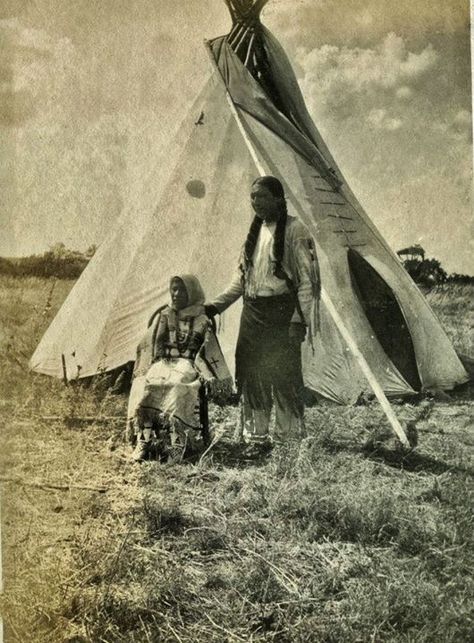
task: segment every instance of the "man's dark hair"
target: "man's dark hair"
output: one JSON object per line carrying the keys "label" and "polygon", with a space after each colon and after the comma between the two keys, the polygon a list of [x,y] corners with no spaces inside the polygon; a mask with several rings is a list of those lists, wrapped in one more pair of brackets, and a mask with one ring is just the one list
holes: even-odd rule
{"label": "man's dark hair", "polygon": [[285,195],[283,186],[281,182],[276,177],[270,175],[259,177],[253,181],[252,187],[256,184],[262,185],[268,189],[274,197],[278,197],[284,199]]}

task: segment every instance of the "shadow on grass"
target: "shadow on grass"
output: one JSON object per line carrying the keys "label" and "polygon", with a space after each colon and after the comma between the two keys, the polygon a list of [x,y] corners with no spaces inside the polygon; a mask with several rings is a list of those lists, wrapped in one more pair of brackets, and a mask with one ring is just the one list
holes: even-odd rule
{"label": "shadow on grass", "polygon": [[226,468],[243,469],[250,467],[260,467],[266,465],[272,453],[271,450],[269,450],[256,454],[251,455],[247,452],[245,444],[225,441],[221,441],[215,445],[209,453],[204,457],[218,469]]}
{"label": "shadow on grass", "polygon": [[439,475],[448,472],[458,473],[474,477],[474,469],[458,464],[452,464],[440,459],[435,458],[416,449],[409,451],[405,451],[400,448],[386,446],[382,444],[365,444],[357,445],[352,442],[344,440],[333,440],[326,438],[321,445],[325,451],[332,454],[343,453],[351,453],[379,463],[384,464],[390,467],[411,472],[424,472]]}
{"label": "shadow on grass", "polygon": [[474,374],[469,373],[471,379],[464,384],[459,386],[448,394],[453,401],[470,401],[474,400]]}
{"label": "shadow on grass", "polygon": [[442,460],[439,460],[428,455],[415,450],[408,452],[404,452],[400,450],[390,449],[382,446],[372,450],[363,447],[359,449],[365,458],[382,463],[394,468],[411,472],[422,472],[432,473],[437,475],[448,472],[461,473],[474,478],[474,469],[455,464],[450,464]]}

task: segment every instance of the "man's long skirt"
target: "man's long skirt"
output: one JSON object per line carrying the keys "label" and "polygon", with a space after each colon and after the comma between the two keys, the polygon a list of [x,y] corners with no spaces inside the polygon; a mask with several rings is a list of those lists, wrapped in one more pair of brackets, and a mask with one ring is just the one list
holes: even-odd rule
{"label": "man's long skirt", "polygon": [[300,346],[291,345],[289,339],[289,327],[295,308],[295,301],[292,294],[272,297],[245,298],[236,350],[236,379],[237,387],[243,398],[242,408],[243,412],[244,435],[248,440],[263,441],[269,438],[269,423],[274,401],[276,410],[274,440],[284,441],[292,437],[299,437],[303,428],[303,385]]}

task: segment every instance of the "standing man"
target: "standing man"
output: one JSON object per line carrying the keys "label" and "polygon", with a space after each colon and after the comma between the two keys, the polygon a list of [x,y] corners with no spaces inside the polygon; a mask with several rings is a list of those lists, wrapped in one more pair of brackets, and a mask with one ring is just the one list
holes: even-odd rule
{"label": "standing man", "polygon": [[243,433],[246,440],[260,448],[266,448],[270,443],[269,428],[271,411],[274,401],[276,408],[274,441],[279,442],[302,435],[304,424],[303,382],[301,363],[301,344],[307,334],[315,330],[312,320],[317,319],[320,291],[319,269],[313,242],[307,229],[298,219],[288,215],[283,187],[279,180],[271,175],[255,179],[251,189],[251,202],[255,215],[242,251],[237,271],[229,287],[205,307],[207,314],[211,316],[224,311],[242,295],[243,307],[236,350],[236,382],[238,391],[242,396]]}

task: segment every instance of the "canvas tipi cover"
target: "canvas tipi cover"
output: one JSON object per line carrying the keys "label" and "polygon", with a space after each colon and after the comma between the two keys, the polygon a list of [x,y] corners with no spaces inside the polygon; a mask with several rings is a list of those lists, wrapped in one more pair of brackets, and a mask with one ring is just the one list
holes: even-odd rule
{"label": "canvas tipi cover", "polygon": [[[210,300],[229,283],[253,215],[247,195],[252,182],[261,172],[277,176],[285,187],[289,210],[306,224],[314,239],[321,270],[321,280],[327,300],[331,299],[353,340],[387,395],[406,395],[422,388],[452,388],[469,377],[430,307],[355,198],[310,117],[288,59],[279,44],[258,19],[263,0],[252,3],[235,0],[229,3],[235,26],[228,35],[206,44],[211,61],[209,76],[173,144],[167,166],[152,174],[146,196],[123,216],[115,230],[100,247],[48,329],[30,361],[33,370],[61,378],[63,356],[68,377],[83,377],[115,368],[134,359],[136,347],[154,310],[168,301],[169,278],[176,273],[192,272],[198,275]],[[369,386],[324,299],[321,309],[321,327],[313,348],[303,345],[304,382],[311,389],[341,404],[355,401]],[[224,313],[220,339],[226,357],[232,366],[241,305],[237,304]]]}

